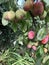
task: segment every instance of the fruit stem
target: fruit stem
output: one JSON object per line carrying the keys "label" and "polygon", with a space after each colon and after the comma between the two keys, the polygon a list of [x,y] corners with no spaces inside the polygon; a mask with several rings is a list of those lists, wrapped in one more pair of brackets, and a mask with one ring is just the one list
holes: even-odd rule
{"label": "fruit stem", "polygon": [[33,21],[32,26],[34,24],[35,29],[36,27],[36,23],[34,17],[31,12],[30,10],[29,12],[31,16]]}

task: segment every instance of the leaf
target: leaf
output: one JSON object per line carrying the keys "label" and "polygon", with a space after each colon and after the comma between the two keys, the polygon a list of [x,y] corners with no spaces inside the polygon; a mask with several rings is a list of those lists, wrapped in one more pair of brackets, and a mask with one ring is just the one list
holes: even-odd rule
{"label": "leaf", "polygon": [[0,4],[10,1],[8,0],[0,0]]}
{"label": "leaf", "polygon": [[10,26],[13,30],[15,33],[17,30],[17,25],[14,21],[10,24],[12,25]]}
{"label": "leaf", "polygon": [[46,63],[47,61],[48,59],[49,61],[49,56],[45,56],[42,62],[42,63]]}
{"label": "leaf", "polygon": [[2,25],[4,26],[8,25],[9,21],[8,23],[8,20],[5,20],[3,17],[2,20]]}
{"label": "leaf", "polygon": [[[43,46],[40,46],[39,53],[40,51],[40,55],[43,55],[44,53]],[[42,51],[42,52],[41,53],[41,51]]]}
{"label": "leaf", "polygon": [[49,4],[49,0],[44,0],[44,1],[48,6]]}
{"label": "leaf", "polygon": [[17,53],[13,52],[8,52],[11,54],[17,56],[15,57],[19,57],[20,60],[21,56]]}
{"label": "leaf", "polygon": [[0,65],[2,65],[1,62]]}
{"label": "leaf", "polygon": [[23,41],[19,41],[19,44],[22,45],[23,45]]}
{"label": "leaf", "polygon": [[37,40],[41,41],[44,37],[45,39],[46,33],[46,29],[44,27],[40,29],[37,34]]}
{"label": "leaf", "polygon": [[48,11],[45,21],[48,22],[49,22],[49,13]]}
{"label": "leaf", "polygon": [[9,49],[7,50],[1,55],[0,56],[0,61],[5,61],[5,57],[6,59],[9,52]]}

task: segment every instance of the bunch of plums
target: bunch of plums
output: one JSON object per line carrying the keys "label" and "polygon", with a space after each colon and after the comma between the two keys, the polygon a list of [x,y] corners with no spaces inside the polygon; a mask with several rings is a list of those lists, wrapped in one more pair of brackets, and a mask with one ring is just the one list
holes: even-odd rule
{"label": "bunch of plums", "polygon": [[44,3],[40,1],[35,2],[32,0],[26,0],[25,4],[24,5],[24,10],[27,11],[31,11],[33,16],[36,16],[34,17],[39,16],[40,16],[41,19],[44,19],[46,17],[47,13],[44,9]]}

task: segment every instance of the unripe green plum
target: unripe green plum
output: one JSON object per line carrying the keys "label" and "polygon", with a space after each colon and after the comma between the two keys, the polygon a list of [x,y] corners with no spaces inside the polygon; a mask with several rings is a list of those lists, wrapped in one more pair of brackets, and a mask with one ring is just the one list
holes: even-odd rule
{"label": "unripe green plum", "polygon": [[15,17],[15,12],[13,11],[7,11],[3,13],[3,18],[7,20],[13,20]]}
{"label": "unripe green plum", "polygon": [[47,12],[45,10],[44,12],[40,17],[40,19],[45,19],[45,18],[47,14]]}
{"label": "unripe green plum", "polygon": [[16,18],[19,19],[23,19],[23,18],[26,14],[27,12],[22,9],[20,9],[16,11]]}

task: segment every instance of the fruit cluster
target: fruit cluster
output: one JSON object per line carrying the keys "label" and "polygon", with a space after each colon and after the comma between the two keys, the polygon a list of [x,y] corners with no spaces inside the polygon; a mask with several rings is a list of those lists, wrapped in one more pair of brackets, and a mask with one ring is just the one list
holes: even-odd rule
{"label": "fruit cluster", "polygon": [[[19,9],[15,12],[10,10],[11,11],[7,11],[3,13],[3,18],[6,20],[10,20],[11,21],[15,19],[16,19],[20,20],[24,18],[27,13],[27,12],[31,12],[32,16],[35,17],[39,16],[39,18],[43,20],[43,18],[44,20],[47,14],[46,10],[44,10],[45,8],[44,7],[44,3],[41,1],[34,2],[33,0],[26,0],[26,3],[25,1],[23,9]],[[34,39],[36,33],[35,32],[31,30],[31,31],[28,32],[28,39],[30,40]],[[45,38],[43,38],[40,42],[40,43],[45,44],[47,43],[49,39],[49,35],[46,35]],[[28,44],[27,47],[30,48],[34,49],[34,50],[38,49],[36,47],[38,44],[31,46],[33,45]]]}
{"label": "fruit cluster", "polygon": [[40,18],[40,19],[44,19],[46,17],[47,13],[44,9],[44,3],[40,1],[39,2],[35,2],[32,0],[27,0],[24,4],[24,5],[23,9],[18,9],[16,12],[16,13],[13,11],[7,11],[3,13],[3,18],[5,18],[7,20],[13,20],[16,16],[17,19],[21,19],[26,15],[27,11],[31,11],[32,15],[36,17],[37,16],[41,17]]}
{"label": "fruit cluster", "polygon": [[[29,39],[33,39],[35,36],[35,32],[33,31],[29,31],[28,33],[28,37]],[[45,35],[47,36],[43,39],[41,41],[42,44],[46,44],[47,43],[49,39],[49,35]]]}
{"label": "fruit cluster", "polygon": [[37,16],[38,16],[42,19],[44,19],[46,17],[47,13],[44,9],[44,3],[40,1],[35,2],[32,0],[27,0],[24,5],[24,10],[27,11],[31,11],[32,15],[36,17]]}
{"label": "fruit cluster", "polygon": [[[29,48],[30,50],[30,48],[34,50],[35,52],[37,49],[38,44],[39,46],[39,42],[35,42],[34,44],[29,43],[27,44],[27,48]],[[35,36],[35,32],[33,31],[29,31],[28,34],[28,39],[30,39],[30,40],[34,39]],[[40,40],[41,44],[47,44],[47,43],[49,40],[49,35],[46,35],[45,38],[44,37],[41,41]],[[47,53],[48,49],[46,48],[44,48],[44,52]]]}
{"label": "fruit cluster", "polygon": [[15,12],[11,10],[9,11],[4,12],[3,14],[3,18],[6,20],[10,20],[11,21],[15,19],[16,18],[17,19],[21,19],[26,15],[26,11],[22,10],[24,9],[20,9]]}

